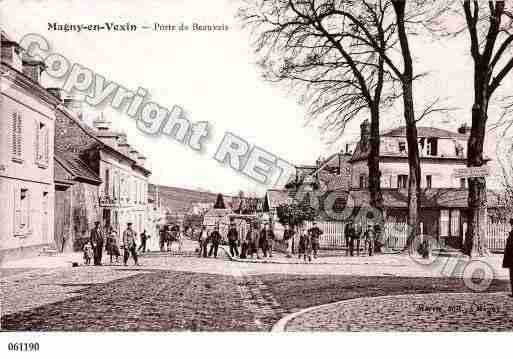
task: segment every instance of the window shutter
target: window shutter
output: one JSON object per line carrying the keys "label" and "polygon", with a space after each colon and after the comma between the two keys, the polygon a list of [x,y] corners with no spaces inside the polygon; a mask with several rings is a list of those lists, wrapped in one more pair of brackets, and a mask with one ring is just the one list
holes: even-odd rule
{"label": "window shutter", "polygon": [[12,148],[12,156],[16,156],[17,154],[17,120],[17,114],[18,113],[14,112],[12,114],[12,125],[11,130]]}
{"label": "window shutter", "polygon": [[18,113],[17,116],[17,149],[16,147],[17,153],[17,157],[21,158],[22,156],[22,121],[21,114]]}
{"label": "window shutter", "polygon": [[49,162],[49,130],[47,126],[45,126],[44,137],[44,146],[45,144],[44,151],[44,160],[47,165]]}
{"label": "window shutter", "polygon": [[14,231],[16,234],[19,230],[21,225],[21,212],[20,193],[20,189],[15,187],[14,192]]}
{"label": "window shutter", "polygon": [[29,190],[27,190],[26,209],[26,226],[27,228],[31,228],[31,191]]}
{"label": "window shutter", "polygon": [[35,152],[35,160],[37,164],[39,162],[41,158],[40,153],[41,133],[40,128],[40,124],[38,120],[35,120],[35,131],[36,135],[35,146],[34,154]]}

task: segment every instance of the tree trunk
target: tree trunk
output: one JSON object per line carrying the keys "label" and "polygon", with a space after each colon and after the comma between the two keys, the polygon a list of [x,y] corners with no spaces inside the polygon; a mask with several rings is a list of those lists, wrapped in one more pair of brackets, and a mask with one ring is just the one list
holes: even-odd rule
{"label": "tree trunk", "polygon": [[412,83],[405,82],[403,85],[404,114],[406,122],[406,131],[408,150],[409,178],[408,185],[408,226],[407,241],[405,249],[411,254],[413,251],[413,244],[418,232],[421,186],[421,174],[416,123],[414,114],[413,91]]}
{"label": "tree trunk", "polygon": [[406,126],[406,131],[408,150],[409,176],[408,197],[408,226],[407,241],[405,249],[411,254],[413,251],[413,243],[418,231],[420,200],[420,184],[421,174],[415,114],[414,112],[413,89],[413,62],[411,52],[409,46],[408,35],[405,26],[405,11],[406,1],[393,1],[392,3],[396,16],[398,38],[401,46],[401,54],[403,59],[404,69],[400,80],[402,85],[403,95],[404,115]]}
{"label": "tree trunk", "polygon": [[[468,179],[469,189],[468,201],[469,211],[469,224],[467,236],[465,240],[463,249],[464,253],[472,257],[479,256],[485,256],[489,254],[486,243],[487,198],[486,181],[484,177],[476,177]],[[481,85],[484,82],[476,80],[483,89],[477,97],[472,110],[472,127],[470,136],[468,141],[467,156],[467,167],[478,167],[484,165],[483,154],[483,150],[487,117],[487,113],[488,103],[486,91],[486,85]]]}
{"label": "tree trunk", "polygon": [[369,175],[368,180],[370,196],[370,204],[372,208],[378,209],[381,217],[384,221],[384,208],[383,197],[381,189],[381,173],[379,163],[380,145],[379,122],[379,108],[371,109],[370,140],[369,156],[367,160]]}

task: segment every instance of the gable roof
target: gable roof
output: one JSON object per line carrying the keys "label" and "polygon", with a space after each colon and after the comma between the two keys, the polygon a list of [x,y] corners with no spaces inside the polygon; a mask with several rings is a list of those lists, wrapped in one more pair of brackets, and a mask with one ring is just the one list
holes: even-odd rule
{"label": "gable roof", "polygon": [[294,200],[291,198],[286,190],[271,189],[266,191],[266,197],[265,201],[268,209],[273,209],[278,207],[279,205],[284,204],[291,204]]}
{"label": "gable roof", "polygon": [[[451,138],[466,139],[470,136],[467,134],[461,134],[457,132],[450,131],[443,129],[433,127],[419,126],[417,129],[417,135],[420,139],[420,137],[428,137],[447,138]],[[406,137],[406,126],[395,128],[386,132],[381,134],[382,137]]]}
{"label": "gable roof", "polygon": [[[460,208],[464,209],[468,208],[468,190],[456,188],[433,188],[431,189],[424,189],[421,194],[421,208]],[[384,206],[388,208],[408,208],[408,194],[407,189],[382,189]],[[350,194],[354,202],[354,207],[361,207],[370,204],[370,194],[368,190],[351,190]],[[500,207],[499,198],[498,194],[492,191],[488,191],[487,194],[488,207],[492,208],[496,207]]]}

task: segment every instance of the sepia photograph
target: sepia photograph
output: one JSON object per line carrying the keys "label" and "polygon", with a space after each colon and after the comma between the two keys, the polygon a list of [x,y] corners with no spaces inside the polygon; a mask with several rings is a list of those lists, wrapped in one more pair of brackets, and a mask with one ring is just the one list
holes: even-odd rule
{"label": "sepia photograph", "polygon": [[[1,63],[0,68],[0,337],[4,358],[26,353],[46,357],[139,356],[169,347],[175,356],[325,356],[329,355],[431,357],[433,343],[447,354],[462,356],[506,355],[511,349],[513,325],[513,2],[509,0],[156,0],[150,1],[0,0]],[[88,343],[91,350],[76,350]]]}

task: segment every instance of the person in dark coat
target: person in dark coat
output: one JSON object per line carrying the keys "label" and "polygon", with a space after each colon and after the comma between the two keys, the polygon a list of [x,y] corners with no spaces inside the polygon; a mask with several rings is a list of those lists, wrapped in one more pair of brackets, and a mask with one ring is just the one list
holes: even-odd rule
{"label": "person in dark coat", "polygon": [[272,257],[272,253],[274,242],[275,237],[274,233],[271,228],[270,230],[269,228],[267,223],[266,223],[260,233],[260,243],[264,257],[268,257],[267,256],[269,252],[269,257]]}
{"label": "person in dark coat", "polygon": [[368,255],[373,257],[374,253],[374,248],[376,240],[376,234],[372,225],[368,223],[368,227],[364,234],[364,239],[365,247],[368,251]]}
{"label": "person in dark coat", "polygon": [[356,243],[356,248],[357,256],[360,256],[360,247],[361,239],[363,232],[362,225],[360,222],[356,222],[354,226],[354,232],[353,239],[353,243]]}
{"label": "person in dark coat", "polygon": [[232,257],[237,256],[239,256],[238,245],[237,246],[238,238],[238,232],[234,222],[230,223],[230,227],[227,234],[227,237],[230,250],[230,254]]}
{"label": "person in dark coat", "polygon": [[323,231],[319,229],[316,223],[317,222],[314,222],[312,228],[310,228],[308,232],[310,239],[311,250],[313,251],[313,258],[317,258],[318,253],[320,245],[320,237],[323,233]]}
{"label": "person in dark coat", "polygon": [[93,259],[94,265],[102,265],[102,257],[104,242],[105,242],[104,238],[104,234],[100,226],[100,222],[96,220],[95,227],[91,230],[90,237],[90,242],[93,249]]}
{"label": "person in dark coat", "polygon": [[146,233],[146,230],[143,230],[143,231],[140,235],[141,242],[139,247],[138,250],[139,251],[145,253],[146,251],[146,246],[147,240],[150,236]]}
{"label": "person in dark coat", "polygon": [[212,233],[211,232],[210,239],[211,245],[208,256],[211,257],[213,253],[216,259],[219,245],[221,241],[221,235],[219,231],[219,226],[218,224]]}
{"label": "person in dark coat", "polygon": [[349,221],[346,225],[344,229],[344,233],[346,244],[346,256],[354,256],[354,225],[352,221]]}
{"label": "person in dark coat", "polygon": [[509,222],[512,227],[509,234],[506,242],[506,246],[504,252],[503,267],[509,269],[510,281],[511,288],[512,294],[509,296],[513,297],[513,219],[509,219],[511,220]]}

